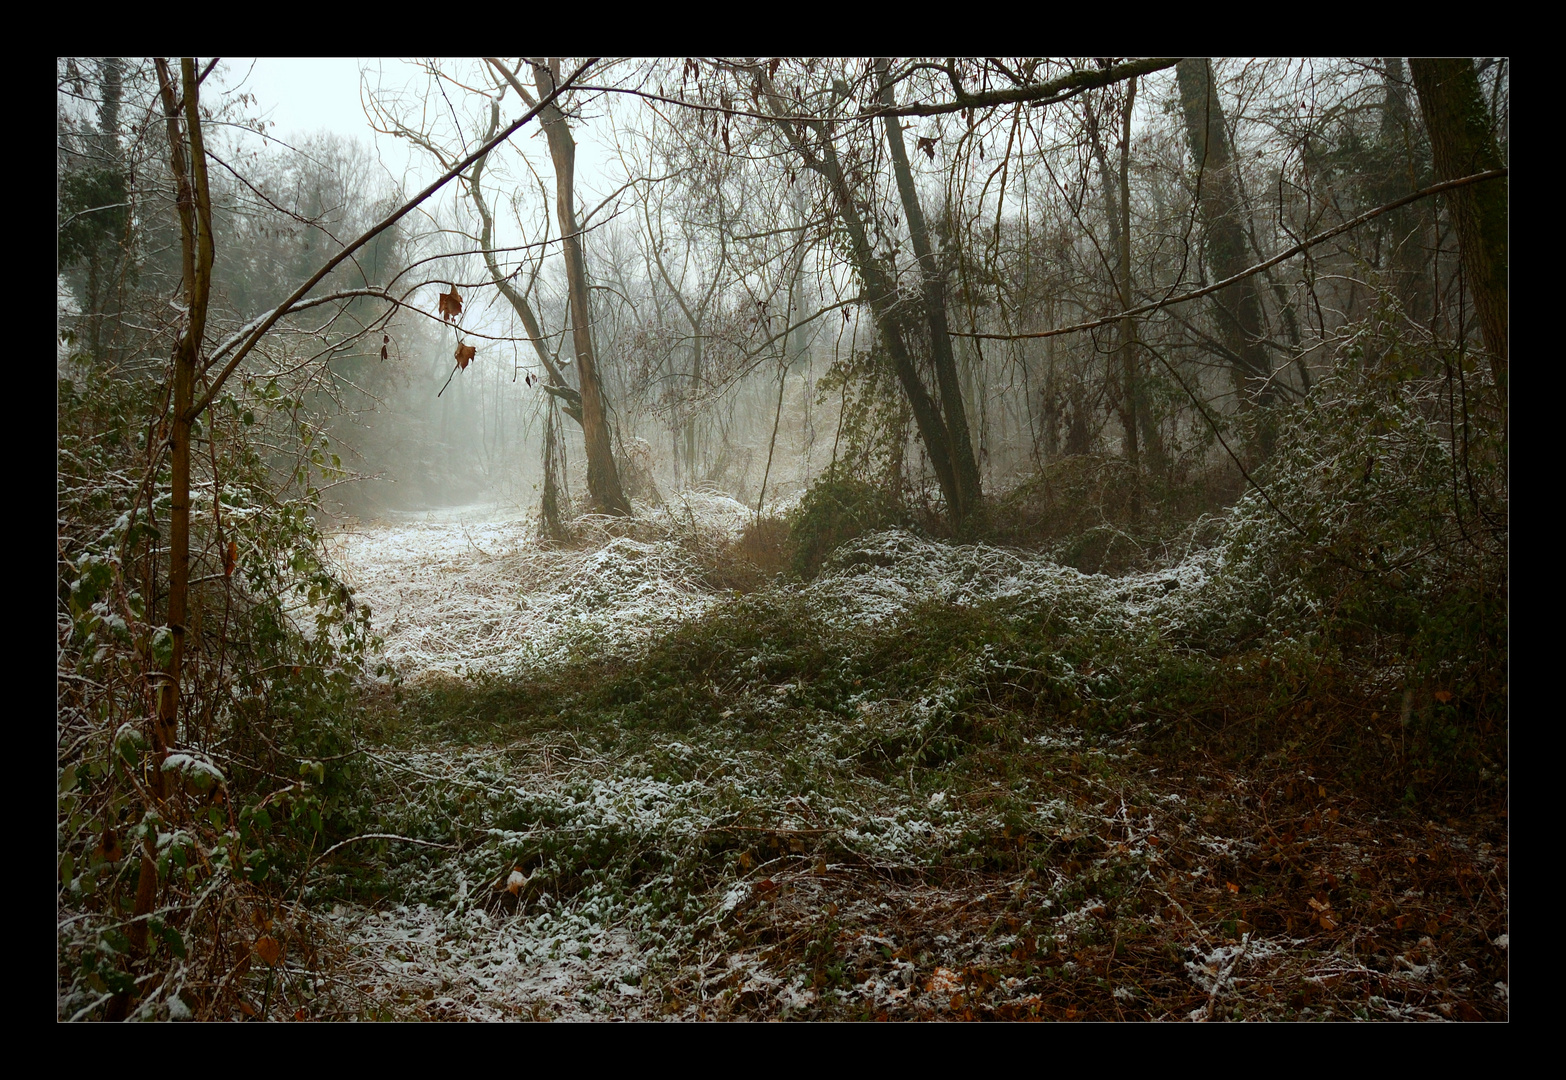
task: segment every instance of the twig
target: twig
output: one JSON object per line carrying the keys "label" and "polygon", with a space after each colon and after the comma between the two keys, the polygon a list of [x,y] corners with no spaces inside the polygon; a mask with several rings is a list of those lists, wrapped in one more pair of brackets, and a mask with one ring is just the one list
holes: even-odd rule
{"label": "twig", "polygon": [[352,837],[338,843],[327,849],[311,864],[312,868],[337,850],[351,843],[364,840],[393,840],[445,850],[457,850],[457,845],[447,845],[394,834],[372,833]]}

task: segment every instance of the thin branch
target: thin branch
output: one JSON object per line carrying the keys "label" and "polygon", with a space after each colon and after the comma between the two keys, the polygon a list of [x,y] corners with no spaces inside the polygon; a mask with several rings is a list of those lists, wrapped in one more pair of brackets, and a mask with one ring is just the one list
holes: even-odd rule
{"label": "thin branch", "polygon": [[262,321],[191,409],[191,418],[199,416],[212,402],[226,380],[272,326],[295,307],[332,270],[370,240],[392,226],[475,162],[519,130],[570,87],[598,58],[587,59],[546,98],[499,134],[469,155],[432,184],[380,222],[372,227],[350,245],[327,261],[320,269]]}
{"label": "thin branch", "polygon": [[1050,337],[1094,329],[1116,323],[1125,318],[1142,315],[1169,305],[1181,303],[1207,296],[1272,267],[1307,250],[1384,214],[1413,202],[1460,187],[1507,176],[1508,168],[1500,168],[1433,185],[1366,213],[1289,248],[1274,257],[1206,287],[1174,297],[1167,297],[1100,319],[1045,331],[1015,334],[951,332],[956,336],[992,340],[1019,340]]}

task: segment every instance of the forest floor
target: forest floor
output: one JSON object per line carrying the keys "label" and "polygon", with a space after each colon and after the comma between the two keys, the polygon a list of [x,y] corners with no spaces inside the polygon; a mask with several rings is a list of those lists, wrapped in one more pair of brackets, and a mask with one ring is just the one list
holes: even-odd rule
{"label": "forest floor", "polygon": [[1108,582],[997,549],[945,547],[898,533],[875,536],[816,580],[742,596],[709,587],[700,556],[739,536],[750,512],[731,500],[694,495],[635,532],[564,548],[541,546],[522,511],[476,506],[344,527],[332,540],[338,567],[372,611],[402,685],[379,692],[364,751],[383,790],[384,830],[426,842],[363,844],[318,891],[314,919],[332,964],[313,1015],[395,1019],[1312,1019],[1469,1020],[1507,1017],[1507,831],[1503,807],[1470,807],[1436,819],[1366,795],[1305,749],[1250,756],[1170,736],[1156,718],[1107,729],[1034,697],[997,694],[1029,677],[992,642],[987,612],[1047,580],[1072,589],[1120,588],[1122,599],[1155,579]]}

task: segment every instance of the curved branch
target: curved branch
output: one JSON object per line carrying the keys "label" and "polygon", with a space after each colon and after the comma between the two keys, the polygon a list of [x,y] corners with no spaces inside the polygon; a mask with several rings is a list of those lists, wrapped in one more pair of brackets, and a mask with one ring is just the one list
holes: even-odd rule
{"label": "curved branch", "polygon": [[292,309],[337,266],[370,240],[392,226],[479,159],[523,127],[567,89],[599,59],[594,56],[586,61],[566,79],[558,83],[539,105],[532,108],[522,117],[460,162],[432,184],[367,231],[350,245],[329,260],[288,298],[267,316],[239,349],[202,396],[190,409],[189,416],[195,418],[210,405],[226,380],[272,326]]}
{"label": "curved branch", "polygon": [[1107,326],[1126,318],[1145,314],[1169,305],[1181,303],[1209,295],[1266,270],[1315,246],[1402,206],[1452,189],[1508,176],[1508,168],[1500,168],[1433,185],[1366,213],[1299,243],[1269,259],[1213,284],[1175,297],[1167,297],[1099,319],[1046,331],[1012,334],[951,332],[956,336],[988,340],[1017,340],[1045,338]]}

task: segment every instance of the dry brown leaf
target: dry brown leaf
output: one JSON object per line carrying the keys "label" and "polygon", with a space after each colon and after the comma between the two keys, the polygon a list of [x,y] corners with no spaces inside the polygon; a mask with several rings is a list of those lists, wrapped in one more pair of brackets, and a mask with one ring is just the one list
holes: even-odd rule
{"label": "dry brown leaf", "polygon": [[474,346],[467,344],[459,344],[455,352],[454,357],[458,365],[461,369],[465,369],[475,356],[476,350]]}
{"label": "dry brown leaf", "polygon": [[462,309],[462,300],[454,284],[450,293],[439,293],[439,312],[444,320],[449,321],[449,319],[459,317]]}
{"label": "dry brown leaf", "polygon": [[256,955],[269,966],[275,966],[279,960],[281,951],[280,946],[276,939],[269,935],[262,937],[256,941],[255,946]]}
{"label": "dry brown leaf", "polygon": [[230,541],[225,552],[224,559],[224,572],[225,576],[232,576],[237,564],[237,556],[238,552],[237,541]]}

